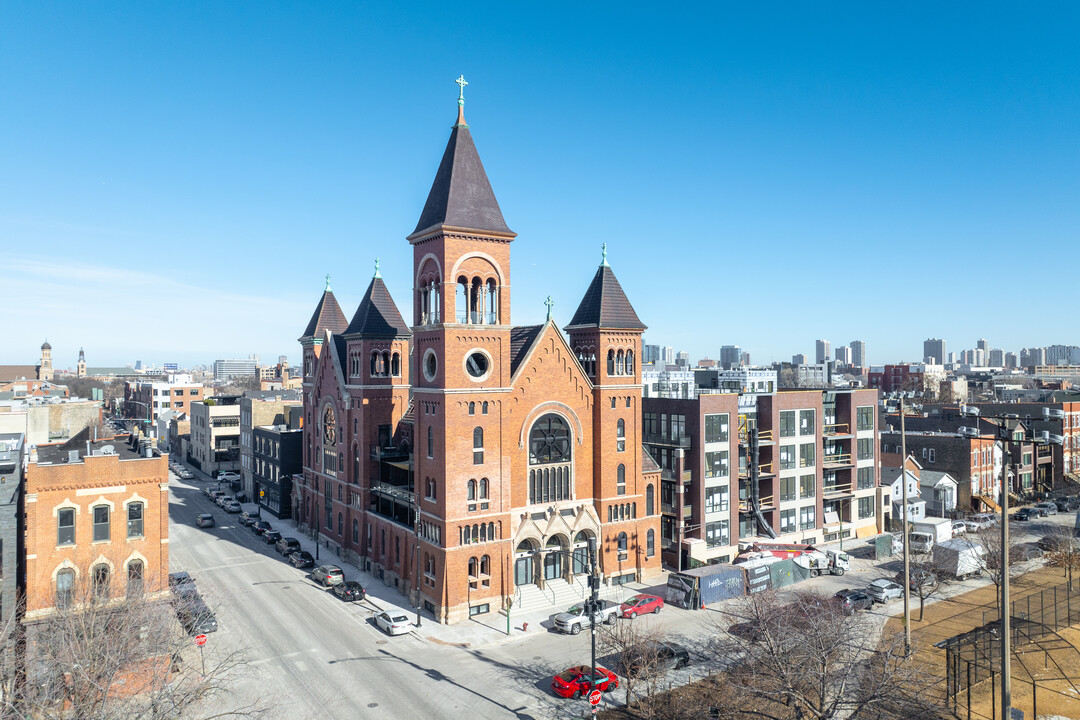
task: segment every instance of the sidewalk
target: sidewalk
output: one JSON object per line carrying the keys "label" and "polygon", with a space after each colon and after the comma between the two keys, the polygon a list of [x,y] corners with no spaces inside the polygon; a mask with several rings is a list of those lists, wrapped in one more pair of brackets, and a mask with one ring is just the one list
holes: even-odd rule
{"label": "sidewalk", "polygon": [[[551,615],[566,609],[562,607],[523,613],[510,612],[508,633],[508,617],[493,606],[491,612],[451,625],[439,624],[426,613],[421,613],[421,624],[411,632],[418,638],[438,645],[475,648],[512,643],[540,634],[547,634]],[[299,542],[302,549],[318,557],[316,565],[335,565],[342,568],[346,580],[357,580],[365,589],[368,598],[358,606],[369,609],[371,615],[386,611],[395,614],[406,614],[415,625],[417,609],[410,605],[408,597],[375,576],[346,561],[311,538],[309,531],[299,529],[292,519],[278,520],[267,512],[262,516],[284,537],[295,537]],[[650,584],[628,583],[603,594],[608,599],[623,599],[666,583],[666,573]],[[184,481],[173,476],[172,482],[200,489],[209,483],[212,488],[217,481],[196,468],[185,465],[197,477],[196,481]]]}

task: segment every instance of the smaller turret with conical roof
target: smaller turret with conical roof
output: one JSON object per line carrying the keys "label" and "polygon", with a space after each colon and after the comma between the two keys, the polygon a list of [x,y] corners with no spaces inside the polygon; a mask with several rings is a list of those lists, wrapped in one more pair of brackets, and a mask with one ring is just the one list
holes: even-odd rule
{"label": "smaller turret with conical roof", "polygon": [[333,293],[330,284],[330,277],[328,273],[324,292],[308,324],[299,340],[303,348],[304,361],[303,366],[303,375],[305,383],[309,382],[314,371],[316,359],[320,356],[325,331],[329,330],[336,334],[343,332],[348,326],[348,322]]}

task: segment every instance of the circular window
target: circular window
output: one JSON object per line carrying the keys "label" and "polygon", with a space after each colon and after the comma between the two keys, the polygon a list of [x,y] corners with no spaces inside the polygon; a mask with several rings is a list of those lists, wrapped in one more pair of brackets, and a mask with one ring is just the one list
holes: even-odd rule
{"label": "circular window", "polygon": [[428,349],[425,354],[423,364],[423,372],[426,380],[430,382],[436,379],[438,368],[438,361],[436,353],[433,349]]}
{"label": "circular window", "polygon": [[474,351],[467,356],[465,362],[465,368],[469,375],[474,379],[479,380],[484,378],[488,375],[491,368],[491,362],[489,356],[483,352],[479,351]]}

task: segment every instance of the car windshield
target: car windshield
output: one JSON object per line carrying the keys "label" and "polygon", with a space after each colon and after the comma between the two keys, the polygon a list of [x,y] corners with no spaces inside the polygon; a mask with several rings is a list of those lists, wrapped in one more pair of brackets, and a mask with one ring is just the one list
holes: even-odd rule
{"label": "car windshield", "polygon": [[408,622],[408,618],[404,615],[393,616],[392,621],[396,623],[401,622]]}

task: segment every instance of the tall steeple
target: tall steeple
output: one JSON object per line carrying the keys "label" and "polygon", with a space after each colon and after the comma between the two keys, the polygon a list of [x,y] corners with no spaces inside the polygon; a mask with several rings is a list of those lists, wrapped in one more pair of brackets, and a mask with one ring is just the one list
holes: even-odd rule
{"label": "tall steeple", "polygon": [[303,345],[303,375],[305,384],[310,380],[315,368],[315,361],[319,357],[326,329],[335,334],[339,334],[347,328],[348,322],[330,287],[329,275],[327,275],[325,289],[307,326],[298,341]]}
{"label": "tall steeple", "polygon": [[458,116],[419,220],[410,240],[443,228],[466,230],[512,238],[516,235],[507,227],[470,133],[469,126],[465,123],[463,89],[467,84],[461,76],[457,81],[459,85]]}

